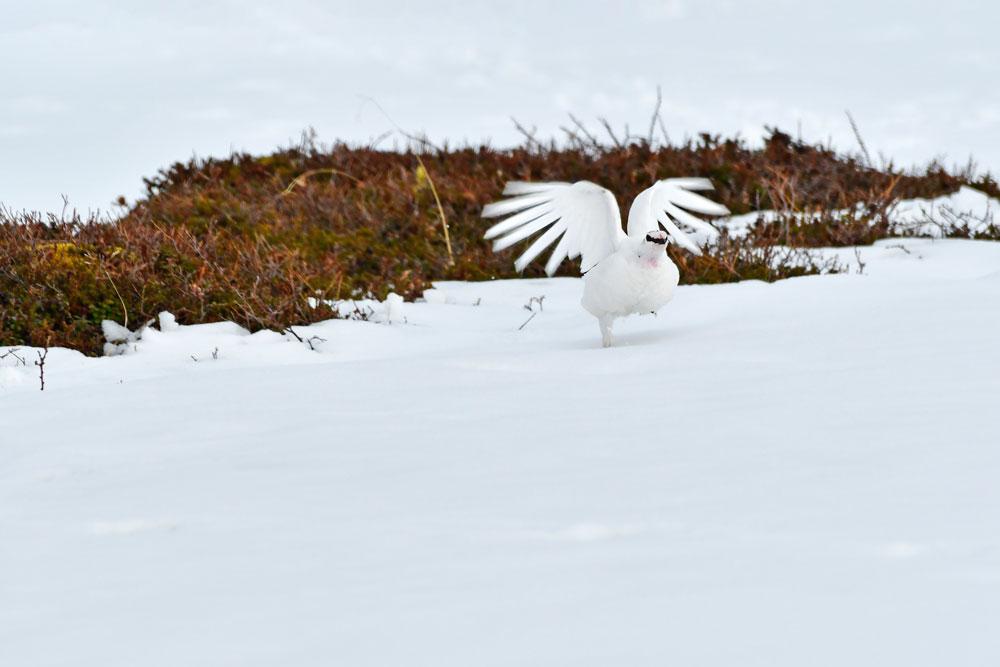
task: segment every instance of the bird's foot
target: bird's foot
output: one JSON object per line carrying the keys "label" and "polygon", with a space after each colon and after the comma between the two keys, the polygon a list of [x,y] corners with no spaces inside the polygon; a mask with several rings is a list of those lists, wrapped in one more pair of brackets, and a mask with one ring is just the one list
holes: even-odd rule
{"label": "bird's foot", "polygon": [[612,331],[612,320],[599,319],[599,324],[602,337],[602,347],[606,348],[612,346],[614,341]]}

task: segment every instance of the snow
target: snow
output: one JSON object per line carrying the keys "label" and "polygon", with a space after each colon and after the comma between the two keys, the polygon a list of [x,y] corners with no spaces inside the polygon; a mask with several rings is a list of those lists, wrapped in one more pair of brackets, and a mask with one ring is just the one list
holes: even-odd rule
{"label": "snow", "polygon": [[[45,392],[38,391],[34,349],[0,361],[0,661],[5,665],[665,665],[990,665],[1000,660],[1000,422],[995,418],[1000,391],[1000,243],[898,238],[859,250],[863,273],[851,248],[834,251],[854,272],[763,283],[681,287],[660,315],[619,321],[616,348],[602,349],[594,319],[580,307],[580,279],[439,283],[432,302],[405,303],[405,324],[338,320],[295,329],[315,350],[286,333],[247,331],[230,323],[146,330],[125,355],[94,359],[61,348],[49,351]],[[545,295],[544,306],[522,330],[530,298]]]}
{"label": "snow", "polygon": [[[956,192],[930,199],[924,198],[904,199],[897,202],[889,211],[890,223],[898,230],[911,235],[941,238],[947,230],[954,228],[967,228],[972,231],[982,232],[992,225],[1000,225],[1000,218],[996,217],[1000,209],[1000,201],[976,189],[962,185]],[[769,209],[713,221],[719,226],[724,227],[731,235],[744,236],[759,218],[771,223],[781,218],[779,212]],[[818,219],[821,213],[795,213],[796,218],[809,218]],[[835,212],[842,216],[850,215],[850,211],[843,210]],[[704,241],[705,237],[700,235],[699,240]]]}
{"label": "snow", "polygon": [[963,186],[953,194],[930,199],[920,199],[902,200],[894,209],[891,217],[894,223],[903,227],[915,234],[940,237],[949,226],[966,226],[977,231],[992,225],[1000,224],[997,214],[1000,209],[1000,201],[968,186]]}
{"label": "snow", "polygon": [[390,293],[387,297],[384,303],[385,307],[385,318],[388,323],[396,323],[405,322],[405,310],[404,299],[399,295],[395,293]]}
{"label": "snow", "polygon": [[124,326],[111,320],[104,320],[102,323],[102,332],[107,342],[112,343],[120,343],[134,340],[133,332]]}
{"label": "snow", "polygon": [[177,331],[179,327],[175,317],[172,313],[165,311],[158,314],[159,327],[162,332],[170,332]]}

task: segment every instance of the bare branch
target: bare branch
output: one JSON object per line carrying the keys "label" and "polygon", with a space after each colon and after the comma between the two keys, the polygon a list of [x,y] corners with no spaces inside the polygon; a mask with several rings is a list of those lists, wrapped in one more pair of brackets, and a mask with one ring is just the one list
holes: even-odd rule
{"label": "bare branch", "polygon": [[591,134],[584,124],[571,113],[570,112],[569,117],[576,127],[580,130],[590,143],[595,150],[601,151],[603,148],[600,143],[593,134]]}
{"label": "bare branch", "polygon": [[862,152],[866,162],[866,166],[872,169],[873,165],[871,157],[855,121],[849,110],[845,110],[845,111],[853,132]]}
{"label": "bare branch", "polygon": [[862,259],[859,247],[855,247],[854,250],[855,258],[858,265],[858,273],[863,275],[865,271],[866,263]]}
{"label": "bare branch", "polygon": [[543,148],[542,144],[536,139],[535,135],[537,131],[537,127],[535,126],[529,131],[515,118],[511,116],[511,120],[519,133],[526,138],[525,140],[529,147],[534,146],[540,149]]}
{"label": "bare branch", "polygon": [[615,134],[609,122],[606,118],[602,117],[598,120],[603,126],[610,137],[612,141],[616,148],[620,149],[624,148],[624,145],[618,138]]}
{"label": "bare branch", "polygon": [[[294,331],[290,325],[283,330],[289,333],[301,343],[306,344],[312,351],[316,351],[315,342],[323,343],[328,341],[318,335],[314,335],[307,339],[302,338],[299,334]],[[355,308],[357,309],[356,303]]]}
{"label": "bare branch", "polygon": [[426,135],[416,135],[406,131],[395,121],[375,99],[369,96],[359,96],[365,103],[369,103],[375,106],[396,130],[398,132],[409,140],[425,147],[429,147],[439,154],[444,152],[442,148],[436,145],[427,138]]}
{"label": "bare branch", "polygon": [[393,134],[392,130],[386,131],[371,140],[368,145],[368,150],[375,150],[378,145],[387,138]]}
{"label": "bare branch", "polygon": [[569,128],[561,125],[559,129],[564,132],[573,147],[582,150],[586,150],[587,144],[576,132]]}
{"label": "bare branch", "polygon": [[[545,295],[540,296],[534,296],[530,298],[528,302],[522,307],[532,313],[518,328],[519,331],[524,329],[524,328],[536,315],[544,310],[543,305]],[[534,307],[537,303],[538,308],[536,311]]]}
{"label": "bare branch", "polygon": [[653,114],[652,114],[646,139],[647,145],[651,147],[653,146],[655,128],[658,120],[659,120],[662,126],[662,119],[660,116],[660,111],[662,103],[662,94],[661,87],[657,84],[656,92],[657,96]]}
{"label": "bare branch", "polygon": [[39,369],[40,390],[44,392],[45,386],[45,366],[48,353],[49,353],[48,343],[47,341],[42,351],[36,351],[38,358],[34,363]]}

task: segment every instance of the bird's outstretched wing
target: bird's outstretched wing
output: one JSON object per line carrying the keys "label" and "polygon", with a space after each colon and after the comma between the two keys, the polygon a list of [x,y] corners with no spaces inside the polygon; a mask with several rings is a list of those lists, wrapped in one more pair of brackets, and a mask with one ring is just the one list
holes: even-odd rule
{"label": "bird's outstretched wing", "polygon": [[631,206],[628,218],[628,237],[641,238],[649,232],[663,228],[675,242],[696,255],[702,255],[699,246],[690,236],[689,232],[705,240],[715,239],[720,234],[716,228],[689,212],[718,216],[729,214],[728,208],[691,191],[713,189],[712,182],[703,178],[671,178],[659,181],[638,195]]}
{"label": "bird's outstretched wing", "polygon": [[492,248],[496,253],[545,229],[515,262],[516,270],[521,271],[548,247],[559,240],[545,267],[546,273],[551,276],[565,259],[582,256],[582,271],[586,272],[600,261],[614,252],[626,237],[623,231],[618,206],[613,194],[604,188],[588,181],[574,183],[556,182],[535,183],[509,182],[502,193],[511,197],[485,206],[482,215],[488,218],[508,216],[485,232],[485,239],[496,239]]}

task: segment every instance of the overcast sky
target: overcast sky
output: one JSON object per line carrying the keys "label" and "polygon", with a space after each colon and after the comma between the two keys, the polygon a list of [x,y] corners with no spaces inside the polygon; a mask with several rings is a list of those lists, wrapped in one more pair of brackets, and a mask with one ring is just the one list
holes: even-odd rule
{"label": "overcast sky", "polygon": [[511,115],[551,136],[570,112],[588,121],[603,115],[617,125],[646,126],[658,83],[664,88],[663,115],[673,138],[704,131],[760,138],[764,125],[776,125],[809,139],[855,148],[843,110],[851,109],[873,153],[882,152],[907,165],[943,155],[950,164],[975,156],[982,169],[1000,169],[1000,4],[965,0],[926,2],[743,0],[654,0],[635,2],[455,2],[379,0],[344,2],[239,0],[151,2],[0,0],[0,201],[14,208],[60,209],[62,192],[79,208],[106,207],[120,193],[132,200],[141,192],[141,177],[189,156],[226,155],[232,148],[262,152],[287,143],[312,125],[323,140],[367,140],[392,126],[363,96],[374,97],[402,127],[441,138],[509,144],[517,140]]}

